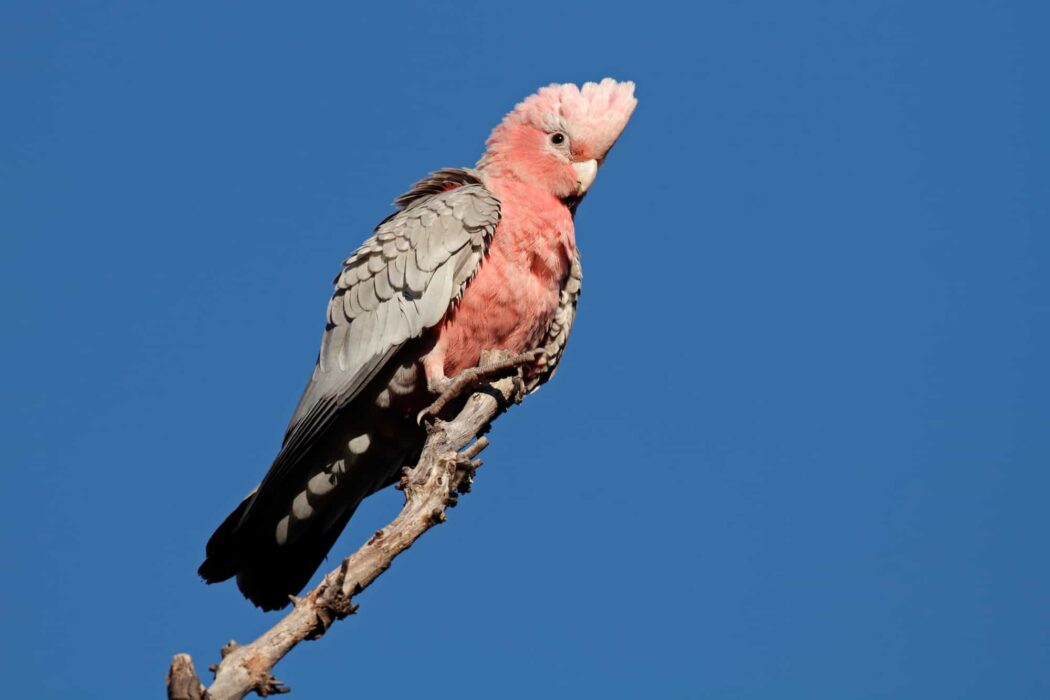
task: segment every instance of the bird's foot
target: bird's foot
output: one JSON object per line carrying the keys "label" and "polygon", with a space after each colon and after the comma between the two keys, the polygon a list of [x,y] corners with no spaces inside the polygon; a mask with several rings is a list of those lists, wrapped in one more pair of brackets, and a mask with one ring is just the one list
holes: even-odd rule
{"label": "bird's foot", "polygon": [[417,415],[417,423],[436,418],[447,405],[466,391],[474,388],[486,381],[503,377],[523,369],[530,373],[542,369],[547,363],[547,352],[541,348],[516,355],[511,355],[495,362],[465,370],[453,378],[440,377],[428,379],[428,389],[439,396],[433,403]]}

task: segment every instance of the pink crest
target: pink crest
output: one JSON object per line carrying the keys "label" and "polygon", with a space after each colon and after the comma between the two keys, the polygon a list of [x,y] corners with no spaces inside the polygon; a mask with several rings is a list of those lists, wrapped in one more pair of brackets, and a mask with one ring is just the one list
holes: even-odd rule
{"label": "pink crest", "polygon": [[629,81],[619,82],[611,78],[605,78],[600,83],[586,82],[581,89],[574,84],[553,84],[543,88],[520,103],[506,117],[503,124],[526,123],[548,132],[560,131],[566,133],[573,143],[582,144],[592,157],[602,157],[612,146],[624,129],[637,103],[634,93],[635,84]]}

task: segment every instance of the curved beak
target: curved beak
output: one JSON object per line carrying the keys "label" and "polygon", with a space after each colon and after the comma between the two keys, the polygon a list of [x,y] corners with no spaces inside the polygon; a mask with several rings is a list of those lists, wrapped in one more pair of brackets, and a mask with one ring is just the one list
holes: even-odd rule
{"label": "curved beak", "polygon": [[572,166],[576,173],[577,180],[578,194],[584,194],[594,182],[598,168],[598,163],[596,159],[579,162],[573,162]]}

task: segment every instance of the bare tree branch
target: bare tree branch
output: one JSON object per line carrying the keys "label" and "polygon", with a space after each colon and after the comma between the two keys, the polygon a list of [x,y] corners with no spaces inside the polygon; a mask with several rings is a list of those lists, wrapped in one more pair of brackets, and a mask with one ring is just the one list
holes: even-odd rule
{"label": "bare tree branch", "polygon": [[203,700],[205,689],[195,671],[191,657],[187,654],[176,654],[168,671],[167,680],[168,696],[169,700]]}
{"label": "bare tree branch", "polygon": [[[475,386],[475,390],[453,421],[434,420],[428,427],[428,437],[417,466],[406,470],[398,487],[405,492],[405,504],[398,516],[328,575],[303,598],[294,598],[294,608],[274,626],[250,644],[240,646],[231,641],[222,649],[222,661],[210,669],[216,672],[214,681],[208,689],[201,684],[188,654],[177,654],[173,660],[167,676],[168,700],[236,700],[253,691],[262,696],[289,692],[289,688],[273,677],[270,671],[298,642],[321,638],[333,622],[354,613],[358,607],[350,601],[366,588],[390,566],[394,559],[434,525],[444,522],[446,508],[455,505],[458,494],[468,492],[476,468],[482,463],[474,458],[489,444],[483,436],[492,420],[522,397],[521,373]],[[485,352],[474,378],[478,382],[488,381],[497,373],[517,372],[519,368],[536,360],[535,353],[512,356],[504,351]],[[436,403],[435,415],[453,397],[443,395]],[[463,394],[467,386],[458,380],[452,389]]]}

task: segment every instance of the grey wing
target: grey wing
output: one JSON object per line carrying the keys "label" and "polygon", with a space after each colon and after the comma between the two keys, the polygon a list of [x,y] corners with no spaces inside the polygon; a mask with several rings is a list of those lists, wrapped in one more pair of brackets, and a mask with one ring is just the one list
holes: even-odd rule
{"label": "grey wing", "polygon": [[339,410],[350,403],[384,365],[404,344],[438,323],[458,300],[478,269],[500,219],[500,202],[478,181],[402,202],[404,208],[381,223],[372,235],[345,263],[335,282],[335,292],[328,306],[327,324],[315,370],[288,427],[284,443],[267,478],[278,478],[292,468],[321,434],[329,428]]}
{"label": "grey wing", "polygon": [[575,317],[578,300],[582,290],[582,268],[578,250],[561,291],[559,305],[544,338],[543,347],[547,355],[547,363],[543,370],[531,378],[527,386],[529,392],[534,391],[553,377],[567,344]]}

